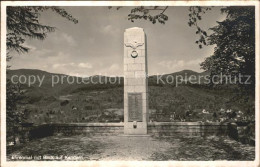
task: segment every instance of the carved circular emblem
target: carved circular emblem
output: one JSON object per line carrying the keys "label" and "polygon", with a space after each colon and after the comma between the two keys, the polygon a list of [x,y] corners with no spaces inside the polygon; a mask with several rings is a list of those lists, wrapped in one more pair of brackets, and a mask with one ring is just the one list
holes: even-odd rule
{"label": "carved circular emblem", "polygon": [[133,52],[132,50],[131,56],[132,58],[136,58],[138,55],[138,53],[134,50]]}

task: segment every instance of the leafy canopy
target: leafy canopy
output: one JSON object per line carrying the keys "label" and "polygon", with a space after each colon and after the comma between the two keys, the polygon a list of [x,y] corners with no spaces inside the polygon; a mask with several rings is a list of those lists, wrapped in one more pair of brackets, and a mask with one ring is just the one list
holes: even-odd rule
{"label": "leafy canopy", "polygon": [[212,35],[207,36],[207,45],[215,45],[214,52],[211,56],[205,59],[201,64],[202,69],[211,71],[212,74],[218,74],[222,73],[227,75],[238,76],[239,74],[244,75],[250,75],[251,77],[250,82],[252,83],[249,85],[242,85],[248,88],[254,89],[255,81],[255,15],[255,11],[254,7],[225,7],[227,8],[222,8],[222,12],[228,14],[225,20],[221,22],[217,22],[218,25],[209,29],[213,31]]}

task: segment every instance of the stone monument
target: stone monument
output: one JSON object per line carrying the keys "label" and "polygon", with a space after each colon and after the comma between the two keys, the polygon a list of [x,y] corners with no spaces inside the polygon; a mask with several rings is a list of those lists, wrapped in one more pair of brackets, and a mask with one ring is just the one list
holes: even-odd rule
{"label": "stone monument", "polygon": [[125,30],[124,35],[124,135],[143,135],[147,134],[148,109],[148,89],[147,70],[147,66],[146,43],[146,36],[143,29],[138,27],[134,27]]}

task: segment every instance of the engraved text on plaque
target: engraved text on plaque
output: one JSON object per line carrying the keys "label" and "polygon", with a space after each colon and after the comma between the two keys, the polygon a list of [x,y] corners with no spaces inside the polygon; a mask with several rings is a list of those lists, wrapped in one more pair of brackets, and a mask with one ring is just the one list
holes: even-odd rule
{"label": "engraved text on plaque", "polygon": [[129,116],[128,120],[129,122],[132,121],[137,121],[142,122],[142,94],[140,93],[128,93],[128,97],[129,113],[128,111]]}

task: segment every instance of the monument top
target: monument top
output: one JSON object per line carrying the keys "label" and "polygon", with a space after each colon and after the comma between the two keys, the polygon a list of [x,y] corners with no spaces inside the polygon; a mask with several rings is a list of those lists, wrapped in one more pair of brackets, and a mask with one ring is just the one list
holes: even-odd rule
{"label": "monument top", "polygon": [[144,31],[143,28],[137,27],[134,27],[130,28],[124,30],[126,31],[130,31],[135,30]]}

